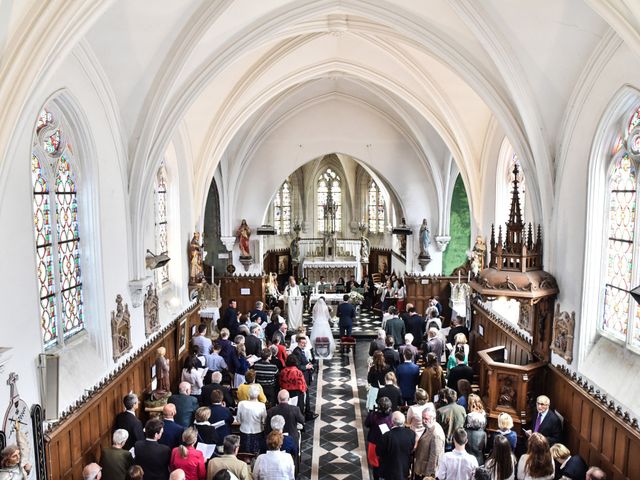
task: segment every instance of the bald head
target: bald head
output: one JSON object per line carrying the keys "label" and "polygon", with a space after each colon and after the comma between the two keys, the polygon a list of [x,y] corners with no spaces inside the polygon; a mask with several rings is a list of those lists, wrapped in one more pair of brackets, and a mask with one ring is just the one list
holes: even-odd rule
{"label": "bald head", "polygon": [[180,394],[189,395],[190,395],[191,391],[191,385],[187,382],[181,382],[179,385],[178,389]]}
{"label": "bald head", "polygon": [[289,392],[286,390],[283,389],[279,391],[278,396],[278,402],[281,403],[287,403],[289,402],[290,396]]}
{"label": "bald head", "polygon": [[400,427],[404,425],[405,423],[405,418],[404,414],[399,411],[395,411],[392,415],[392,423],[394,427]]}
{"label": "bald head", "polygon": [[101,467],[96,463],[90,463],[84,467],[82,472],[83,480],[97,480],[101,479]]}
{"label": "bald head", "polygon": [[181,469],[175,469],[170,475],[169,480],[185,480],[186,476],[185,472]]}
{"label": "bald head", "polygon": [[163,408],[163,418],[171,420],[176,414],[176,409],[175,405],[171,403],[167,403]]}

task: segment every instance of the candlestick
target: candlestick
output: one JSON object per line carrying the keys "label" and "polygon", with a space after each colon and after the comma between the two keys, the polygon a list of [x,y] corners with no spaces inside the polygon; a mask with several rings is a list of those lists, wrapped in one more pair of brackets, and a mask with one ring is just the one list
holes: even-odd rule
{"label": "candlestick", "polygon": [[458,271],[458,283],[459,285],[461,280],[460,275],[460,271]]}

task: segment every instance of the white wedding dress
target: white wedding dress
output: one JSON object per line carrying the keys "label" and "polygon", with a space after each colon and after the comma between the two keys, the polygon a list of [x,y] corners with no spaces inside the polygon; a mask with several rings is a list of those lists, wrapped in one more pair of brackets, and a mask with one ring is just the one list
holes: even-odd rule
{"label": "white wedding dress", "polygon": [[[334,340],[330,321],[331,317],[327,306],[324,299],[320,298],[316,303],[312,312],[313,323],[310,338],[311,342],[318,357],[326,359],[331,359],[335,348],[335,342]],[[325,343],[323,342],[317,345],[316,340],[323,337],[329,340],[328,351]]]}

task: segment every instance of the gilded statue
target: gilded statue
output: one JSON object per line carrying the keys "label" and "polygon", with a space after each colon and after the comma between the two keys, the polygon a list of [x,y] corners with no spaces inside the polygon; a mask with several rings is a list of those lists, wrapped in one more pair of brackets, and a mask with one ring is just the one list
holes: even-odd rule
{"label": "gilded statue", "polygon": [[189,282],[191,284],[196,284],[202,282],[204,278],[203,261],[203,249],[200,243],[200,233],[195,231],[189,247],[189,263],[190,267]]}
{"label": "gilded statue", "polygon": [[236,233],[239,242],[240,254],[241,257],[251,257],[249,245],[250,245],[250,240],[251,230],[247,223],[245,219],[243,219]]}

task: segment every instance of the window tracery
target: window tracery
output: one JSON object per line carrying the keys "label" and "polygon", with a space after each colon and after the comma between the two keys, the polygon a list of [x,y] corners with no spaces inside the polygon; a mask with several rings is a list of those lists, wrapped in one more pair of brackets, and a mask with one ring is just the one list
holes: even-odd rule
{"label": "window tracery", "polygon": [[291,200],[292,194],[291,185],[289,181],[285,180],[277,193],[273,203],[274,207],[274,225],[277,235],[291,234],[291,226],[292,204]]}
{"label": "window tracery", "polygon": [[329,198],[329,193],[335,206],[335,231],[340,232],[342,229],[342,189],[340,176],[331,168],[327,168],[319,177],[317,185],[317,212],[318,232],[324,232],[325,228],[325,207]]}
{"label": "window tracery", "polygon": [[[155,220],[156,248],[157,254],[168,254],[168,232],[167,209],[167,192],[168,178],[166,168],[163,162],[158,171],[156,176],[155,195]],[[160,288],[169,282],[169,264],[167,264],[155,270],[156,284]]]}
{"label": "window tracery", "polygon": [[385,221],[385,205],[381,190],[380,189],[374,180],[371,180],[368,191],[368,228],[370,233],[384,233]]}

